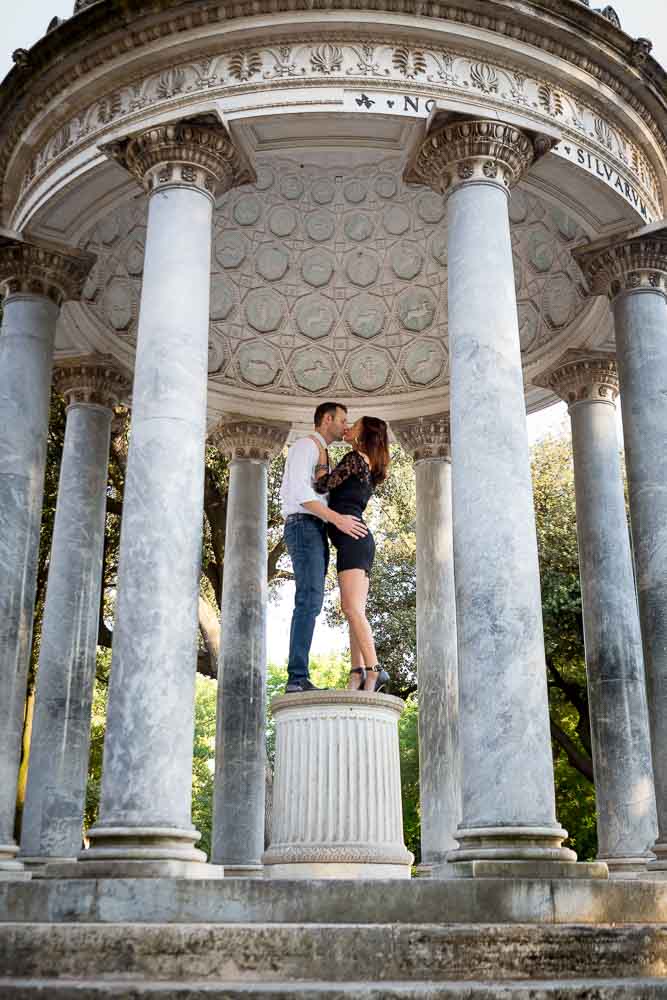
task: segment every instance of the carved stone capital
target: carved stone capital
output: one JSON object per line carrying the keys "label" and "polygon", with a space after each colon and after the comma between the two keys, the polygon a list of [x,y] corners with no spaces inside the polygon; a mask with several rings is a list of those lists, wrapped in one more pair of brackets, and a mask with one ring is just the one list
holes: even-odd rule
{"label": "carved stone capital", "polygon": [[450,460],[450,418],[449,413],[441,413],[430,416],[422,417],[412,420],[407,419],[391,422],[391,428],[398,441],[404,449],[412,454],[415,463],[427,460]]}
{"label": "carved stone capital", "polygon": [[209,436],[210,442],[220,451],[232,459],[242,459],[268,462],[283,449],[292,426],[288,422],[276,421],[269,422],[240,415],[230,415],[222,420]]}
{"label": "carved stone capital", "polygon": [[461,120],[437,128],[429,134],[420,147],[409,178],[427,185],[439,193],[450,192],[464,183],[491,183],[508,190],[518,182],[531,165],[536,155],[536,149],[531,139],[516,127],[499,121],[483,120]]}
{"label": "carved stone capital", "polygon": [[653,235],[648,234],[637,239],[630,239],[613,243],[606,247],[583,248],[573,252],[588,280],[593,294],[606,295],[612,300],[621,293],[642,290],[662,293],[667,298],[667,229],[663,227]]}
{"label": "carved stone capital", "polygon": [[95,261],[94,255],[53,244],[37,241],[27,241],[15,234],[0,231],[0,291],[5,297],[17,294],[33,294],[47,296],[59,306],[68,299],[78,299],[81,295],[83,285]]}
{"label": "carved stone capital", "polygon": [[53,383],[54,389],[65,397],[68,406],[74,403],[95,404],[111,409],[127,399],[131,390],[131,380],[129,376],[110,355],[92,354],[88,355],[75,356],[58,361],[54,370]]}
{"label": "carved stone capital", "polygon": [[582,402],[596,402],[605,401],[614,404],[619,392],[619,384],[616,358],[608,352],[568,350],[553,367],[533,381],[537,385],[552,389],[558,396],[570,406]]}
{"label": "carved stone capital", "polygon": [[133,136],[100,146],[103,152],[122,166],[135,177],[147,192],[173,187],[188,187],[203,191],[213,198],[238,185],[253,181],[254,175],[242,159],[222,126],[204,125],[185,122],[177,122],[153,127]]}

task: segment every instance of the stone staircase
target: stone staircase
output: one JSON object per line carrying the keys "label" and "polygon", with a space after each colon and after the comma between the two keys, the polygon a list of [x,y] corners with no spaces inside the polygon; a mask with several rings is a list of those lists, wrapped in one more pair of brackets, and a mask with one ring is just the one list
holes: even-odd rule
{"label": "stone staircase", "polygon": [[235,879],[195,884],[184,880],[127,880],[109,882],[82,880],[0,884],[0,1000],[224,1000],[246,997],[304,1000],[402,1000],[439,997],[466,1000],[667,1000],[667,885],[627,883],[569,886],[562,882],[492,880],[439,883],[422,881],[273,883]]}

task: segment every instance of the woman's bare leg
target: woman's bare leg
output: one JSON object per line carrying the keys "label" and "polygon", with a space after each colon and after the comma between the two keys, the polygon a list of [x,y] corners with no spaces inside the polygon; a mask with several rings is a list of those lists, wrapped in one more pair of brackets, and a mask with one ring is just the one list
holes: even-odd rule
{"label": "woman's bare leg", "polygon": [[[349,627],[349,637],[351,664],[351,668],[365,668],[366,664],[362,652],[351,627]],[[348,688],[356,690],[362,686],[362,676],[359,674],[351,674],[348,684]]]}
{"label": "woman's bare leg", "polygon": [[[351,636],[353,636],[359,653],[363,659],[363,663],[367,666],[377,666],[377,657],[372,632],[365,614],[365,610],[369,587],[369,579],[364,570],[358,569],[342,570],[338,576],[341,598],[341,608],[348,621]],[[368,669],[365,690],[373,690],[377,676],[377,671]]]}

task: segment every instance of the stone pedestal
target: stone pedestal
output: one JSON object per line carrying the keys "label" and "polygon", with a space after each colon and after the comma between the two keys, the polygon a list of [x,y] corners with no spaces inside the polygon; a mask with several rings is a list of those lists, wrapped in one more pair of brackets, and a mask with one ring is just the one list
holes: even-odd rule
{"label": "stone pedestal", "polygon": [[21,872],[23,865],[14,859],[18,851],[13,832],[28,668],[30,656],[48,427],[51,375],[55,330],[62,301],[79,295],[93,257],[50,245],[36,244],[0,235],[0,290],[5,294],[0,353],[0,871]]}
{"label": "stone pedestal", "polygon": [[271,702],[276,724],[276,756],[271,844],[264,855],[265,875],[271,878],[409,878],[413,857],[403,843],[398,724],[403,708],[402,700],[388,695],[342,690],[283,695]]}
{"label": "stone pedestal", "polygon": [[461,764],[459,751],[457,645],[452,526],[450,432],[448,413],[432,417],[392,422],[392,429],[401,443],[414,456],[416,485],[417,639],[417,664],[419,715],[419,758],[421,841],[421,863],[416,872],[419,877],[430,877],[434,866],[445,861],[448,853],[456,847],[455,833],[461,818]]}
{"label": "stone pedestal", "polygon": [[219,658],[213,831],[211,861],[224,866],[226,875],[251,877],[262,874],[261,858],[264,850],[266,750],[265,746],[267,576],[267,473],[269,461],[285,443],[290,425],[229,417],[212,435],[212,442],[231,459],[226,528],[225,567],[221,605],[222,639]]}
{"label": "stone pedestal", "polygon": [[554,390],[568,403],[571,421],[576,495],[577,525],[587,677],[598,822],[598,859],[607,863],[611,873],[625,879],[631,873],[645,871],[657,830],[654,789],[643,657],[615,417],[615,400],[619,390],[615,359],[600,352],[568,351],[558,364],[539,381]]}
{"label": "stone pedestal", "polygon": [[42,632],[25,804],[22,819],[20,860],[28,866],[75,857],[81,847],[90,736],[90,728],[100,609],[109,444],[112,407],[129,393],[130,381],[110,358],[93,355],[61,361],[54,376],[54,388],[65,396],[68,408]]}
{"label": "stone pedestal", "polygon": [[654,226],[607,241],[591,244],[578,255],[594,293],[605,294],[612,300],[615,324],[616,345],[636,579],[648,701],[658,826],[658,837],[652,848],[658,860],[648,862],[648,869],[667,870],[667,658],[667,392],[667,228]]}

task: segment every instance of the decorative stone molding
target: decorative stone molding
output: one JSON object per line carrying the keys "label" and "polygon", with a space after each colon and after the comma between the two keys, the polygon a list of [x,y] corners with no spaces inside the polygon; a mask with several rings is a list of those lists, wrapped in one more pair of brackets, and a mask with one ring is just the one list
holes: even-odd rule
{"label": "decorative stone molding", "polygon": [[223,419],[209,437],[210,442],[219,450],[233,460],[242,459],[268,462],[280,451],[285,444],[292,425],[286,422],[270,422],[258,420],[240,415],[233,415]]}
{"label": "decorative stone molding", "polygon": [[619,380],[615,357],[607,352],[570,350],[566,352],[558,363],[538,378],[533,380],[535,384],[551,389],[570,406],[580,402],[588,402],[605,401],[614,404],[619,394]]}
{"label": "decorative stone molding", "polygon": [[[104,142],[104,133],[125,119],[128,131],[137,127],[147,109],[158,110],[167,105],[172,116],[174,103],[186,110],[194,96],[218,99],[247,92],[255,95],[287,78],[289,85],[330,85],[335,78],[349,87],[351,79],[364,90],[365,105],[391,110],[374,90],[385,90],[388,84],[423,101],[468,95],[480,90],[490,111],[502,120],[504,109],[531,115],[538,130],[542,121],[563,133],[559,155],[568,147],[576,153],[567,157],[576,165],[581,165],[575,150],[582,144],[587,156],[616,165],[609,184],[636,207],[644,206],[654,219],[663,216],[661,183],[641,140],[611,115],[609,109],[550,75],[549,71],[528,73],[517,63],[501,58],[486,59],[471,47],[440,47],[426,36],[420,41],[374,35],[362,44],[338,31],[323,44],[322,36],[285,36],[277,46],[250,39],[246,45],[221,43],[219,52],[196,55],[175,65],[172,61],[147,73],[115,76],[105,92],[91,101],[84,90],[76,103],[70,98],[63,107],[71,110],[67,119],[48,114],[34,144],[34,154],[23,174],[21,203],[37,179],[82,147]],[[653,121],[645,106],[626,89],[622,96],[650,126]],[[0,180],[4,172],[7,146],[0,143]],[[21,125],[36,128],[37,109]],[[654,134],[667,156],[667,145],[653,122]],[[589,60],[581,68],[593,75],[599,67]],[[530,40],[548,52],[548,39]],[[12,133],[12,143],[21,140],[19,128]],[[448,8],[448,18],[456,20],[456,12]],[[476,21],[467,9],[465,21]],[[231,17],[235,13],[227,8],[224,15]]]}
{"label": "decorative stone molding", "polygon": [[129,376],[110,355],[91,354],[71,357],[57,362],[53,377],[53,388],[64,396],[68,406],[75,403],[93,404],[103,406],[110,409],[126,400],[131,392],[131,380]]}
{"label": "decorative stone molding", "polygon": [[194,187],[216,197],[233,187],[254,181],[254,175],[242,161],[223,127],[178,122],[150,128],[139,134],[101,146],[102,151],[130,172],[149,193],[159,188],[176,187]]}
{"label": "decorative stone molding", "polygon": [[399,442],[404,449],[412,454],[415,464],[421,461],[434,460],[443,460],[447,461],[451,460],[450,443],[450,413],[442,413],[429,416],[423,416],[413,420],[391,421],[391,429]]}
{"label": "decorative stone molding", "polygon": [[667,227],[651,230],[647,227],[646,235],[612,242],[605,247],[598,243],[573,251],[574,255],[588,280],[593,294],[606,295],[612,300],[621,293],[642,290],[662,293],[667,298]]}
{"label": "decorative stone molding", "polygon": [[465,183],[492,183],[508,190],[520,180],[532,163],[536,153],[533,143],[524,133],[515,127],[502,122],[487,120],[462,120],[435,129],[423,142],[407,179],[425,184],[442,194],[453,190]]}
{"label": "decorative stone molding", "polygon": [[46,296],[60,306],[66,300],[80,298],[84,283],[95,261],[93,254],[41,242],[27,242],[20,237],[0,230],[0,290],[5,297],[17,294],[33,294]]}

